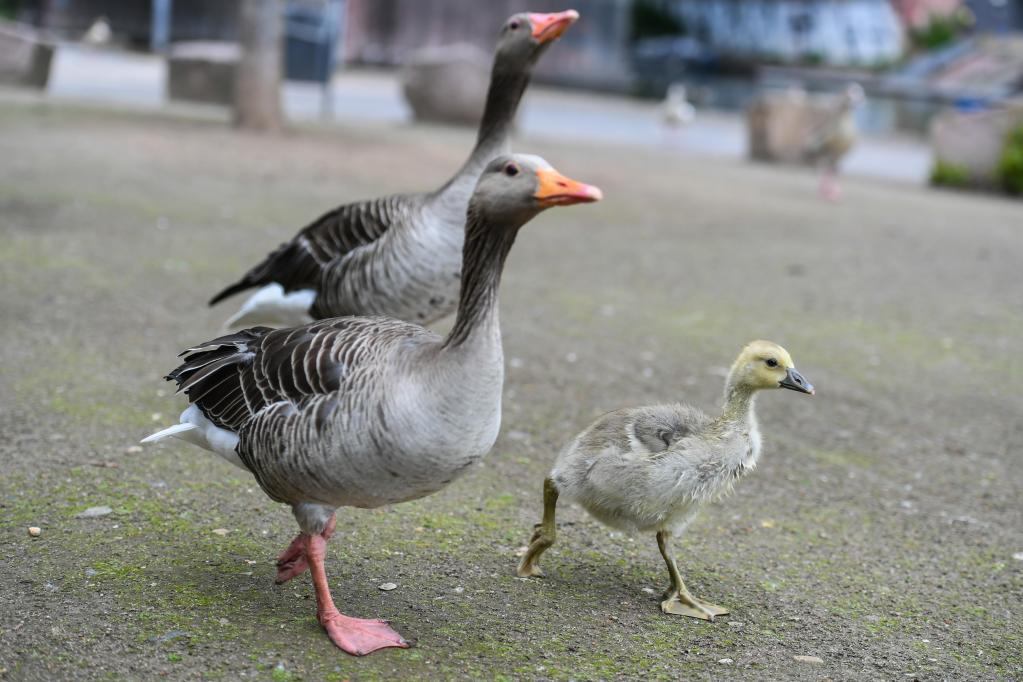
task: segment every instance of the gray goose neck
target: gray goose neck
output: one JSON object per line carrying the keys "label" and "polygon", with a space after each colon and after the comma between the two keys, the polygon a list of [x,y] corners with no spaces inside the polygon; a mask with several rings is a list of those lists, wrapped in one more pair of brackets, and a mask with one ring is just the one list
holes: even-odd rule
{"label": "gray goose neck", "polygon": [[460,297],[455,322],[444,343],[444,348],[457,348],[480,336],[480,332],[495,332],[499,339],[497,298],[500,281],[505,261],[517,235],[517,230],[494,224],[470,206],[467,217],[466,234],[463,251]]}
{"label": "gray goose neck", "polygon": [[437,193],[442,195],[449,191],[462,192],[466,201],[480,174],[490,160],[495,157],[510,151],[510,133],[519,104],[530,79],[529,71],[510,71],[502,68],[495,62],[491,77],[484,111],[478,131],[476,143],[468,159],[458,173]]}

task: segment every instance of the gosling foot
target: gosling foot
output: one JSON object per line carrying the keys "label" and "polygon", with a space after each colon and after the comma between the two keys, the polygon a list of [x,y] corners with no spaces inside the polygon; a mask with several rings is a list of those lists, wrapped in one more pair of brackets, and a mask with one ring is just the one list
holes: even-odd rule
{"label": "gosling foot", "polygon": [[369,654],[379,649],[392,647],[407,648],[411,645],[399,634],[389,627],[387,620],[351,618],[334,609],[318,616],[331,641],[339,648],[352,655],[361,656]]}
{"label": "gosling foot", "polygon": [[541,524],[536,524],[536,529],[532,537],[527,551],[517,569],[517,573],[518,577],[546,577],[538,562],[540,557],[554,542],[554,538],[545,533]]}
{"label": "gosling foot", "polygon": [[685,616],[713,622],[716,616],[726,615],[730,613],[728,609],[696,598],[686,599],[675,592],[660,603],[662,613]]}

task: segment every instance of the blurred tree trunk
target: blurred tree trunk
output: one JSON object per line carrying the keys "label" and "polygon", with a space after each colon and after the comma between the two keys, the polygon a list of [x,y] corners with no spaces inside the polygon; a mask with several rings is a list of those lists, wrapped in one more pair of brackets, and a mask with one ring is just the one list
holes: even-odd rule
{"label": "blurred tree trunk", "polygon": [[276,131],[282,127],[280,91],[282,60],[282,17],[283,3],[278,0],[241,0],[239,8],[239,37],[242,51],[235,84],[234,119],[236,127],[253,130]]}

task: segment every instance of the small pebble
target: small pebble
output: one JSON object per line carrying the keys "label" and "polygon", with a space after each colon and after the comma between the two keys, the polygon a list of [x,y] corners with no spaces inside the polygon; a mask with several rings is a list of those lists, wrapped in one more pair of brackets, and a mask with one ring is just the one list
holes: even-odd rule
{"label": "small pebble", "polygon": [[77,518],[93,518],[105,516],[111,514],[113,510],[108,506],[98,506],[94,507],[91,507],[81,512],[77,516]]}
{"label": "small pebble", "polygon": [[226,536],[229,532],[229,530],[224,528],[217,528],[212,530],[212,534],[213,533],[220,536]]}
{"label": "small pebble", "polygon": [[770,529],[775,527],[776,523],[773,519],[764,519],[760,521],[761,527]]}
{"label": "small pebble", "polygon": [[642,591],[647,594],[654,594],[655,590],[652,588],[648,587],[644,587],[643,589],[642,587]]}
{"label": "small pebble", "polygon": [[1012,555],[1013,559],[1017,561],[1023,561],[1023,552],[1017,552]]}
{"label": "small pebble", "polygon": [[456,586],[453,591],[457,594],[462,594],[465,590],[465,588],[461,586]]}
{"label": "small pebble", "polygon": [[124,454],[139,454],[143,452],[143,448],[138,445],[132,445],[124,449]]}
{"label": "small pebble", "polygon": [[163,417],[161,412],[155,412],[157,413],[152,413],[151,418],[153,422],[161,421]]}
{"label": "small pebble", "polygon": [[225,626],[229,624],[230,621],[226,618],[222,617],[218,621],[221,626]]}
{"label": "small pebble", "polygon": [[726,623],[731,627],[736,628],[740,628],[744,627],[745,623],[741,621],[735,620],[731,620]]}
{"label": "small pebble", "polygon": [[792,657],[794,661],[813,664],[822,664],[824,663],[823,659],[817,656],[801,655],[796,655]]}
{"label": "small pebble", "polygon": [[390,582],[381,583],[378,588],[382,591],[390,591],[394,590],[398,587],[396,583]]}
{"label": "small pebble", "polygon": [[33,526],[28,528],[28,534],[32,537],[36,537],[40,536],[41,532],[41,528]]}
{"label": "small pebble", "polygon": [[723,658],[718,660],[718,663],[721,664],[726,665],[730,665],[734,663],[734,660],[731,658]]}

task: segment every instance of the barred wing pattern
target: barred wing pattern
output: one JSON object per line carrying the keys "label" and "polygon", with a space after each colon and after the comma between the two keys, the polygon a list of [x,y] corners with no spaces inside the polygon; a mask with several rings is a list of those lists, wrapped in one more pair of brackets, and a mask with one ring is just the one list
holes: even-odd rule
{"label": "barred wing pattern", "polygon": [[[258,416],[265,417],[270,407],[282,418],[300,413],[303,427],[323,428],[346,393],[364,394],[389,352],[402,344],[436,340],[436,334],[411,324],[382,317],[349,318],[327,320],[289,329],[252,328],[219,337],[181,353],[185,361],[166,377],[178,383],[178,389],[216,425],[242,435],[244,443],[253,443],[246,430]],[[247,453],[239,452],[243,461],[252,468]],[[263,418],[263,426],[274,420]]]}
{"label": "barred wing pattern", "polygon": [[393,195],[372,200],[345,204],[325,214],[302,230],[291,240],[282,244],[261,262],[246,273],[242,279],[221,291],[210,300],[211,305],[244,290],[273,283],[279,283],[286,292],[309,288],[319,291],[324,272],[332,268],[341,267],[344,257],[357,250],[375,244],[389,230],[400,229],[409,222],[423,202],[423,195]]}

